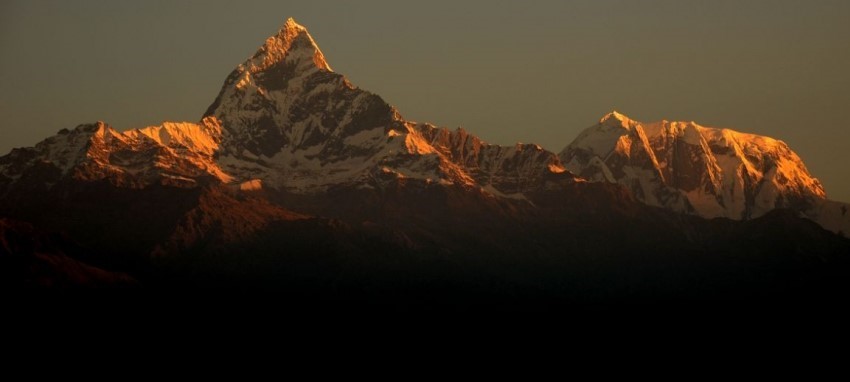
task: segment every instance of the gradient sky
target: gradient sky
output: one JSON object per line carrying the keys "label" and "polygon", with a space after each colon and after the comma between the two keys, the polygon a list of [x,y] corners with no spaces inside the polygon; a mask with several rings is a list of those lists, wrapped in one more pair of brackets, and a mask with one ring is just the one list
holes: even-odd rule
{"label": "gradient sky", "polygon": [[250,55],[291,16],[310,30],[332,67],[360,87],[379,94],[407,118],[450,127],[460,126],[492,143],[535,142],[557,153],[583,130],[613,108],[640,121],[693,120],[701,124],[772,136],[785,141],[799,154],[833,199],[850,201],[850,128],[846,121],[850,99],[850,1],[624,1],[336,1],[0,1],[0,154],[19,146],[29,146],[63,128],[102,119],[120,130],[175,120],[196,121],[217,94],[227,74]]}

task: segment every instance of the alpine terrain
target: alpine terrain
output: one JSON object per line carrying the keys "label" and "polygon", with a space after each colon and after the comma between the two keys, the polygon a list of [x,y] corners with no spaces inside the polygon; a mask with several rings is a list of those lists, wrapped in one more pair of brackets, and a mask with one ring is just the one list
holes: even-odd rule
{"label": "alpine terrain", "polygon": [[27,291],[59,286],[126,288],[151,292],[204,288],[275,291],[303,301],[378,301],[412,305],[482,303],[553,305],[590,302],[838,298],[846,291],[849,247],[847,205],[827,200],[824,189],[787,144],[771,138],[679,122],[638,123],[614,111],[584,132],[558,155],[534,144],[492,145],[461,129],[452,130],[408,120],[379,96],[359,88],[333,70],[307,29],[290,19],[249,58],[228,74],[218,95],[197,122],[174,122],[121,132],[100,121],[63,130],[29,148],[17,148],[0,158],[0,253],[3,287]]}
{"label": "alpine terrain", "polygon": [[848,204],[827,200],[825,191],[819,181],[811,176],[800,158],[784,142],[768,137],[742,133],[733,130],[704,127],[692,122],[668,122],[644,123],[632,120],[617,112],[612,112],[602,118],[598,124],[585,130],[558,155],[570,171],[592,181],[601,181],[622,184],[644,203],[708,218],[723,217],[734,219],[749,219],[761,216],[777,208],[785,208],[797,211],[828,229],[841,234],[850,232],[850,216],[846,212]]}

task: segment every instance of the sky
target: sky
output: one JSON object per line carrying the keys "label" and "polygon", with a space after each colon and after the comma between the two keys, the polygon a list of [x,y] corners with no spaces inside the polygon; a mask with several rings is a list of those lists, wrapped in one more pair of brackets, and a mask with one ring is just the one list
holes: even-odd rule
{"label": "sky", "polygon": [[822,181],[830,198],[850,202],[850,128],[846,119],[850,106],[850,1],[601,0],[583,1],[257,1],[186,1],[0,0],[0,156],[14,147],[31,146],[61,129],[101,120],[120,130],[159,124],[163,121],[197,121],[217,94],[227,74],[250,55],[291,16],[308,28],[333,69],[360,87],[380,95],[406,118],[453,128],[461,126],[489,142],[499,144],[536,143],[556,153],[612,109],[639,121],[682,120],[770,136],[785,141],[801,156],[811,172]]}

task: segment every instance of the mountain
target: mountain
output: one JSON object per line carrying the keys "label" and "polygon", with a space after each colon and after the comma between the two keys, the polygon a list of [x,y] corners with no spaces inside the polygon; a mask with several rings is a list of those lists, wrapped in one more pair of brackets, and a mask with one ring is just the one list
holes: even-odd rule
{"label": "mountain", "polygon": [[[490,186],[490,182],[480,182],[481,171],[486,171],[488,180],[511,183],[508,193],[516,194],[518,178],[532,178],[539,168],[538,163],[544,163],[543,171],[564,172],[555,156],[531,144],[505,150],[493,146],[487,147],[479,140],[461,131],[453,132],[404,120],[398,111],[378,96],[355,87],[343,76],[333,72],[307,30],[290,19],[275,35],[269,38],[257,52],[229,75],[219,95],[204,116],[218,123],[226,133],[219,159],[225,171],[243,181],[258,178],[267,186],[295,193],[321,192],[338,185],[356,185],[361,188],[373,189],[385,178],[405,178],[471,187]],[[505,160],[530,163],[526,166],[500,168]]]}
{"label": "mountain", "polygon": [[355,87],[343,76],[333,72],[306,29],[291,19],[253,55],[228,76],[220,93],[199,123],[171,123],[119,133],[102,122],[63,131],[31,148],[17,149],[0,160],[0,189],[9,192],[12,183],[19,190],[33,172],[44,171],[47,179],[38,178],[33,187],[53,184],[64,178],[91,180],[105,179],[116,186],[141,188],[155,183],[192,187],[210,182],[243,183],[245,187],[267,187],[300,194],[322,192],[338,185],[372,189],[384,180],[408,179],[477,188],[496,195],[518,197],[526,182],[536,183],[542,173],[559,174],[565,173],[556,156],[535,145],[519,145],[509,148],[489,145],[461,130],[452,132],[431,125],[405,121],[397,111],[378,96]]}
{"label": "mountain", "polygon": [[801,159],[786,143],[769,137],[743,133],[727,129],[705,127],[692,122],[666,122],[644,123],[635,121],[615,111],[606,115],[595,125],[585,130],[558,155],[567,169],[589,180],[621,184],[627,188],[642,202],[674,211],[710,218],[750,219],[761,216],[777,208],[785,208],[800,212],[833,232],[850,232],[850,216],[846,216],[846,204],[827,200],[824,188],[816,178],[812,177]]}
{"label": "mountain", "polygon": [[[408,120],[379,96],[358,88],[332,69],[306,28],[290,19],[253,54],[228,75],[217,97],[197,123],[171,123],[120,132],[101,122],[64,130],[30,148],[15,149],[0,159],[0,217],[33,227],[32,240],[46,243],[59,236],[71,249],[60,254],[120,281],[125,276],[144,289],[278,290],[295,299],[349,299],[413,304],[452,301],[544,302],[549,303],[686,299],[803,298],[819,292],[824,299],[844,291],[850,242],[796,215],[826,205],[824,190],[787,146],[771,139],[677,123],[648,127],[614,113],[557,155],[533,144],[491,145],[461,129],[451,130]],[[31,280],[26,267],[17,267],[11,280]],[[93,278],[69,278],[79,285],[96,284]],[[698,216],[733,218],[707,220]]]}
{"label": "mountain", "polygon": [[107,180],[117,187],[141,188],[158,183],[186,187],[194,186],[205,177],[227,182],[232,178],[224,174],[212,158],[220,139],[220,132],[208,124],[176,123],[166,122],[161,126],[118,132],[102,122],[93,124],[81,125],[71,130],[64,129],[54,136],[44,140],[32,148],[15,149],[8,155],[0,159],[1,181],[7,187],[22,188],[24,183],[36,188],[53,185],[63,179],[72,178],[91,181]]}
{"label": "mountain", "polygon": [[126,274],[104,270],[74,258],[81,256],[80,251],[85,251],[61,235],[51,235],[38,229],[27,223],[8,219],[0,219],[0,285],[4,290],[20,288],[47,287],[72,287],[85,285],[91,287],[134,287],[137,281]]}

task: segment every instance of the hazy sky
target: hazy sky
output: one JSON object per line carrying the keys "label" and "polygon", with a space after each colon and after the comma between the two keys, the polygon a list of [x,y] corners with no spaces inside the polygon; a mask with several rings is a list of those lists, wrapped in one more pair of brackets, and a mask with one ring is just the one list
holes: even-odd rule
{"label": "hazy sky", "polygon": [[799,154],[833,199],[850,201],[850,127],[845,116],[850,109],[850,1],[636,1],[344,1],[18,1],[0,0],[0,153],[18,146],[29,146],[63,128],[103,119],[119,130],[156,124],[166,120],[196,121],[216,96],[227,74],[250,55],[291,16],[310,30],[332,67],[362,88],[378,93],[408,119],[464,128],[492,143],[534,142],[558,152],[580,132],[613,108],[639,121],[679,119],[766,135],[786,141]]}

